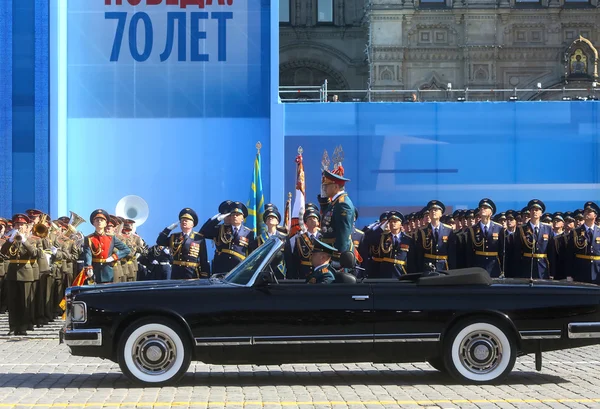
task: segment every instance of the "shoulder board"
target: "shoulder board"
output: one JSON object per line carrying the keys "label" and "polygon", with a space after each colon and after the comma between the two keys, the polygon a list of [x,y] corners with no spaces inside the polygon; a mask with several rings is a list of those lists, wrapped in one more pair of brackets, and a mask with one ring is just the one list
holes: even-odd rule
{"label": "shoulder board", "polygon": [[442,225],[450,229],[452,229],[452,226],[451,226],[447,224],[442,223]]}
{"label": "shoulder board", "polygon": [[543,225],[547,226],[552,227],[552,225],[548,223],[540,222],[541,225]]}
{"label": "shoulder board", "polygon": [[345,196],[347,195],[342,195],[338,198],[338,202],[340,203],[344,203],[345,199]]}
{"label": "shoulder board", "polygon": [[252,230],[247,227],[248,226],[243,225],[242,224],[242,229],[246,231],[250,231]]}
{"label": "shoulder board", "polygon": [[503,225],[499,223],[492,221],[491,223],[500,227],[503,227]]}
{"label": "shoulder board", "polygon": [[355,233],[356,232],[360,234],[363,234],[364,236],[364,232],[363,231],[359,229],[355,229]]}

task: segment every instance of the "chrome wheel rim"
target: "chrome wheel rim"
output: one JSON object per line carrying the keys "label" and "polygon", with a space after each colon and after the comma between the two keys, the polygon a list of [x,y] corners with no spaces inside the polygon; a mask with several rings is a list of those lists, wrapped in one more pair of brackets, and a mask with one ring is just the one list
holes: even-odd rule
{"label": "chrome wheel rim", "polygon": [[502,360],[503,353],[501,341],[493,333],[486,331],[475,331],[468,334],[463,340],[460,345],[460,349],[459,354],[462,365],[469,371],[475,374],[486,374],[492,372],[498,367]]}
{"label": "chrome wheel rim", "polygon": [[149,375],[158,375],[163,374],[170,370],[175,363],[177,356],[177,350],[174,341],[167,335],[161,332],[149,332],[143,334],[137,338],[132,349],[132,358],[137,368],[142,372]]}

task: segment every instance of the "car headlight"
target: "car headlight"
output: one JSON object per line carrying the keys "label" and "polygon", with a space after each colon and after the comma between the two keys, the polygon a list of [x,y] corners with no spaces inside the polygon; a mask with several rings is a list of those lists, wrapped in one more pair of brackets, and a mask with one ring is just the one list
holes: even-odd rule
{"label": "car headlight", "polygon": [[71,316],[72,316],[71,321],[75,323],[83,323],[87,321],[87,311],[86,304],[83,302],[73,302],[71,308],[72,313]]}

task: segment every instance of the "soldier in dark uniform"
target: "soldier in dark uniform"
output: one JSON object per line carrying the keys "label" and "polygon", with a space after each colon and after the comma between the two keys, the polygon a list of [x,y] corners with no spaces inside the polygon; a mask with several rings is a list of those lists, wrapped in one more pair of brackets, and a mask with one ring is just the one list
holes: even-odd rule
{"label": "soldier in dark uniform", "polygon": [[567,256],[570,262],[565,263],[563,275],[570,281],[575,281],[600,284],[600,228],[595,223],[600,213],[600,209],[596,203],[592,202],[587,202],[584,206],[584,224],[574,229],[570,234],[568,240]]}
{"label": "soldier in dark uniform", "polygon": [[[175,222],[163,230],[159,235],[156,241],[157,245],[161,246],[168,247],[173,259],[173,265],[171,269],[171,279],[177,280],[182,279],[208,278],[210,274],[206,245],[203,234],[192,230],[198,225],[198,217],[195,211],[190,208],[183,208],[179,214],[179,222]],[[180,233],[172,233],[170,232],[178,226],[182,229]]]}
{"label": "soldier in dark uniform", "polygon": [[319,228],[320,220],[320,213],[316,205],[309,203],[305,205],[305,211],[303,215],[304,226],[306,230],[298,232],[287,240],[285,248],[285,255],[287,270],[287,279],[305,279],[312,271],[311,254],[315,239],[319,239],[321,235]]}
{"label": "soldier in dark uniform", "polygon": [[332,257],[337,254],[339,254],[335,248],[322,241],[315,239],[311,256],[312,270],[310,274],[306,278],[306,283],[313,284],[332,284],[335,280],[334,270],[330,265]]}
{"label": "soldier in dark uniform", "polygon": [[552,224],[552,215],[549,213],[544,213],[542,216],[541,220],[543,223]]}
{"label": "soldier in dark uniform", "polygon": [[540,219],[545,209],[545,204],[540,200],[534,199],[529,202],[527,207],[530,213],[530,221],[519,226],[514,234],[513,253],[515,265],[511,275],[520,278],[549,279],[552,273],[551,269],[555,261],[554,236],[551,225],[542,223]]}
{"label": "soldier in dark uniform", "polygon": [[[265,243],[270,237],[277,237],[285,243],[287,238],[286,235],[278,230],[278,226],[281,220],[281,216],[276,206],[272,204],[266,204],[263,216],[263,221],[266,227],[266,231],[257,236],[256,240],[251,244],[250,253]],[[284,246],[279,255],[275,256],[270,266],[277,279],[285,279],[287,274],[286,265],[284,258]]]}
{"label": "soldier in dark uniform", "polygon": [[519,225],[526,224],[530,221],[531,216],[530,211],[530,209],[526,206],[521,210],[520,215],[521,217],[519,223],[518,222]]}
{"label": "soldier in dark uniform", "polygon": [[[322,222],[322,241],[339,250],[340,254],[344,252],[354,252],[354,245],[352,241],[352,234],[354,227],[354,217],[355,215],[354,206],[348,195],[344,190],[345,184],[350,180],[344,177],[344,168],[338,163],[333,171],[323,170],[321,195],[319,197],[319,202],[321,206]],[[334,261],[337,261],[337,253],[334,257]]]}
{"label": "soldier in dark uniform", "polygon": [[513,259],[513,246],[514,234],[516,231],[517,223],[516,219],[519,213],[513,210],[508,210],[505,212],[507,221],[507,228],[505,232],[505,248],[503,265],[504,267],[505,276],[512,277],[513,275],[511,272],[515,270]]}
{"label": "soldier in dark uniform", "polygon": [[450,226],[442,224],[440,220],[445,210],[445,205],[441,202],[437,200],[433,200],[428,203],[427,207],[429,215],[431,221],[429,225],[421,228],[417,234],[416,242],[417,256],[417,270],[422,271],[429,271],[431,263],[436,270],[446,270],[456,268],[456,237]]}
{"label": "soldier in dark uniform", "polygon": [[491,218],[496,211],[496,204],[490,199],[486,198],[479,201],[479,208],[480,222],[474,226],[470,227],[467,236],[467,262],[469,267],[479,267],[483,268],[489,273],[492,278],[497,278],[504,275],[502,260],[504,260],[505,242],[505,230],[502,225],[491,220]]}
{"label": "soldier in dark uniform", "polygon": [[564,218],[564,214],[561,212],[555,212],[552,217],[552,222],[554,234],[555,264],[552,275],[555,280],[567,279],[564,275],[566,266],[566,264],[571,260],[567,257],[568,237],[563,228],[565,223]]}
{"label": "soldier in dark uniform", "polygon": [[402,232],[402,224],[404,221],[404,215],[397,211],[389,211],[387,222],[389,229],[385,231],[379,226],[370,237],[369,252],[372,261],[367,272],[368,278],[393,278],[417,271],[416,256],[416,251],[414,241],[411,237]]}
{"label": "soldier in dark uniform", "polygon": [[[250,248],[255,239],[254,231],[243,225],[243,221],[248,215],[248,211],[245,205],[239,202],[223,202],[219,207],[219,213],[205,222],[200,231],[206,239],[212,239],[215,245],[215,254],[213,259],[212,274],[217,274],[228,273],[250,254]],[[220,224],[223,220],[231,222]]]}
{"label": "soldier in dark uniform", "polygon": [[147,280],[164,280],[171,279],[171,267],[173,259],[171,255],[170,248],[165,246],[157,245],[150,247],[147,253],[139,258],[139,262],[144,265],[145,265],[148,271]]}
{"label": "soldier in dark uniform", "polygon": [[13,333],[16,335],[27,335],[26,331],[30,326],[31,322],[30,317],[30,310],[32,307],[32,286],[34,279],[32,264],[36,261],[41,249],[30,242],[27,237],[27,233],[28,229],[27,225],[30,221],[29,217],[24,214],[15,214],[12,219],[14,228],[0,250],[0,251],[8,260],[5,277],[9,318],[9,336]]}
{"label": "soldier in dark uniform", "polygon": [[94,226],[96,231],[85,238],[83,250],[84,262],[84,267],[87,271],[88,278],[93,278],[96,284],[112,283],[114,278],[113,267],[114,263],[130,254],[130,249],[122,242],[114,236],[109,236],[105,234],[105,228],[110,216],[104,209],[98,209],[91,213],[90,217],[90,221]]}
{"label": "soldier in dark uniform", "polygon": [[567,236],[575,227],[575,220],[573,216],[573,212],[568,211],[563,214],[564,222],[564,235]]}
{"label": "soldier in dark uniform", "polygon": [[582,209],[578,209],[573,212],[573,216],[575,220],[575,227],[579,227],[583,225],[585,221],[584,216],[584,210]]}
{"label": "soldier in dark uniform", "polygon": [[507,227],[507,222],[506,213],[504,212],[500,212],[494,216],[493,221],[501,225],[505,230]]}
{"label": "soldier in dark uniform", "polygon": [[466,250],[466,234],[464,234],[464,228],[463,228],[465,220],[464,217],[465,211],[458,209],[453,214],[455,222],[456,220],[456,225],[453,231],[456,238],[456,268],[463,268],[467,267]]}

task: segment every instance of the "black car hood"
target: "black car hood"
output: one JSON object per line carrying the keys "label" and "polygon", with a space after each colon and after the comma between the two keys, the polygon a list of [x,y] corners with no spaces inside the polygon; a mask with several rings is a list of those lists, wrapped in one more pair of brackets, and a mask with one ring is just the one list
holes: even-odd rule
{"label": "black car hood", "polygon": [[74,295],[93,292],[98,293],[107,293],[122,292],[137,291],[159,289],[165,289],[178,288],[186,286],[203,287],[213,286],[230,285],[220,280],[212,279],[193,279],[191,280],[168,280],[146,281],[119,283],[93,285],[89,285],[71,288],[71,294]]}

